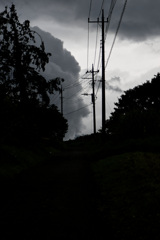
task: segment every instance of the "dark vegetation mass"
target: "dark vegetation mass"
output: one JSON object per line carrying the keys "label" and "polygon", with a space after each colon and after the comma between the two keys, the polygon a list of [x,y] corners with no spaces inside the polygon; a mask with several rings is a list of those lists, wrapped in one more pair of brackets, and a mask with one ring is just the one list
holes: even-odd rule
{"label": "dark vegetation mass", "polygon": [[130,137],[139,137],[153,135],[160,135],[160,94],[159,90],[160,86],[160,75],[159,73],[150,81],[148,81],[143,84],[132,89],[128,90],[122,95],[117,103],[115,103],[116,106],[113,113],[111,115],[110,119],[106,121],[106,134],[111,135],[118,136],[123,138]]}
{"label": "dark vegetation mass", "polygon": [[67,122],[54,104],[50,105],[50,95],[61,89],[61,79],[57,78],[46,81],[42,74],[49,59],[50,54],[45,52],[45,47],[40,35],[40,45],[35,44],[35,32],[30,29],[29,21],[20,24],[14,4],[8,9],[7,7],[0,15],[0,151],[0,185],[1,189],[0,210],[1,239],[10,239],[14,236],[18,239],[85,239],[140,240],[160,239],[159,227],[160,223],[160,103],[160,74],[155,75],[152,80],[125,92],[115,104],[115,108],[111,116],[106,122],[106,135],[102,137],[100,131],[95,135],[82,136],[76,139],[66,142],[62,141],[68,127]]}
{"label": "dark vegetation mass", "polygon": [[[43,138],[56,139],[63,139],[64,136],[67,130],[67,122],[60,113],[55,105],[50,105],[50,95],[56,91],[60,91],[61,80],[60,78],[52,79],[48,82],[42,75],[42,73],[45,69],[45,65],[48,63],[50,54],[45,52],[45,47],[40,35],[30,29],[30,24],[28,20],[23,23],[19,22],[18,16],[14,5],[12,5],[9,10],[7,7],[0,15],[0,110],[1,114],[0,123],[0,130],[1,134],[0,139],[3,141],[7,141],[12,138],[15,139],[20,139],[26,143],[29,141]],[[35,37],[36,33],[38,35],[40,42],[39,46],[36,45]]]}

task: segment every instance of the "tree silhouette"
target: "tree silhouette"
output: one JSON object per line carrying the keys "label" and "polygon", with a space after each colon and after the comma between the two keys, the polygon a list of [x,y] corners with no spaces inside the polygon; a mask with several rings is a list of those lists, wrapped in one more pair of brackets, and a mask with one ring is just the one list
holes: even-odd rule
{"label": "tree silhouette", "polygon": [[[40,136],[57,136],[60,131],[59,137],[63,137],[68,127],[67,122],[59,112],[57,108],[53,105],[50,105],[50,100],[49,95],[54,93],[54,91],[60,91],[60,86],[63,79],[58,78],[48,81],[41,75],[41,71],[45,71],[45,66],[49,61],[49,57],[51,54],[45,52],[45,47],[40,35],[34,31],[30,29],[30,22],[27,20],[20,24],[14,3],[9,9],[6,7],[4,11],[0,13],[0,102],[0,110],[2,114],[1,123],[3,135],[9,134],[33,135]],[[40,44],[37,48],[35,37],[36,33],[39,36]],[[54,115],[54,120],[52,125],[49,118],[53,119]],[[50,133],[48,130],[49,127]]]}
{"label": "tree silhouette", "polygon": [[[27,19],[22,25],[19,21],[14,4],[12,4],[9,11],[6,6],[5,11],[0,14],[1,21],[0,22],[0,83],[5,85],[8,94],[13,97],[14,101],[20,101],[24,104],[28,99],[34,98],[39,94],[43,100],[46,99],[46,80],[38,73],[42,69],[44,72],[46,63],[48,63],[49,59],[50,53],[45,53],[45,48],[42,39],[39,48],[35,44],[35,33],[30,28],[30,23]],[[43,85],[45,88],[38,88],[37,81],[39,81],[39,85]]]}
{"label": "tree silhouette", "polygon": [[122,95],[117,103],[115,103],[116,107],[115,106],[114,111],[111,115],[110,119],[106,121],[106,132],[111,135],[130,136],[143,136],[149,134],[160,134],[160,90],[159,92],[160,86],[160,75],[159,73],[151,80],[151,82],[147,81],[147,82],[132,89],[128,90]]}

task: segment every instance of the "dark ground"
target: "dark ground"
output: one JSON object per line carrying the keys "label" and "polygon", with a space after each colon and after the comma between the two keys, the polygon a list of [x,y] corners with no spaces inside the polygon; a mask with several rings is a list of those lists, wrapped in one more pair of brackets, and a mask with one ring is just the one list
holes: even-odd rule
{"label": "dark ground", "polygon": [[103,239],[103,235],[102,231],[101,222],[97,212],[95,202],[97,190],[96,190],[91,172],[89,163],[84,158],[79,157],[78,153],[72,153],[65,159],[61,158],[55,161],[54,158],[46,164],[25,172],[12,181],[5,182],[1,182],[1,198],[0,221],[1,230],[0,239],[9,239],[13,238],[20,239],[71,239]]}

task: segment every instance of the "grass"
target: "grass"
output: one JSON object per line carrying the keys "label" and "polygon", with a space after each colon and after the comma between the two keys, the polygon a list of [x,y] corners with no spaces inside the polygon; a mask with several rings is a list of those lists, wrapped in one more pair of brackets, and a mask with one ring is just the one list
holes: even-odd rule
{"label": "grass", "polygon": [[[61,144],[55,147],[41,144],[30,147],[18,145],[4,144],[0,146],[0,177],[11,178],[24,171],[40,164],[43,165],[50,160],[55,161],[64,160],[79,160],[85,169],[88,165],[86,161],[91,164],[95,182],[97,189],[95,189],[96,196],[93,200],[98,209],[101,224],[104,231],[104,240],[110,235],[112,240],[130,240],[134,239],[139,240],[160,240],[160,231],[159,229],[160,223],[160,155],[159,151],[160,139],[158,138],[134,139],[119,141],[112,140],[103,142],[98,138],[81,139]],[[60,167],[59,172],[64,171]]]}
{"label": "grass", "polygon": [[160,233],[159,229],[160,221],[160,153],[134,152],[135,153],[126,153],[110,157],[108,157],[93,164],[93,169],[98,189],[100,193],[98,205],[98,209],[101,215],[104,219],[104,229],[108,229],[108,234],[112,234],[112,239],[144,239],[160,239]]}
{"label": "grass", "polygon": [[51,156],[53,157],[54,155],[57,151],[53,147],[35,146],[22,146],[15,144],[16,145],[10,144],[1,144],[0,147],[0,177],[3,178],[12,178],[23,171],[43,163],[46,161],[50,160]]}

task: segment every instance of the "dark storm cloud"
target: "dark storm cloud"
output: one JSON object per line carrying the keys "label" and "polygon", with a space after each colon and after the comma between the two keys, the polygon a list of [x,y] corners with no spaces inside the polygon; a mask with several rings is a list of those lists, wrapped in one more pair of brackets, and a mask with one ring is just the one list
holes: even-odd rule
{"label": "dark storm cloud", "polygon": [[[68,1],[60,0],[31,0],[20,0],[22,1],[16,0],[2,0],[2,3],[0,3],[1,6],[7,5],[10,6],[12,2],[16,5],[16,8],[20,13],[25,15],[25,19],[27,17],[31,20],[41,19],[45,18],[52,19],[59,23],[60,24],[67,24],[72,23],[73,25],[78,23],[75,23],[75,20],[83,8],[84,6],[86,10],[87,13],[87,5],[85,1],[67,0]],[[82,19],[83,17],[84,19],[84,14],[82,14]],[[85,11],[83,9],[82,13]]]}
{"label": "dark storm cloud", "polygon": [[[10,6],[11,2],[15,3],[17,8],[21,15],[30,20],[36,20],[37,18],[41,19],[45,18],[52,19],[56,22],[61,25],[65,25],[69,24],[76,27],[80,27],[86,28],[88,19],[90,0],[44,0],[20,0],[2,0],[0,4],[1,8],[8,4]],[[128,0],[127,6],[125,11],[120,30],[119,35],[121,38],[135,40],[139,41],[144,40],[149,37],[159,36],[160,26],[159,28],[160,18],[159,10],[160,8],[160,1],[158,0],[150,1],[152,0]],[[117,0],[116,6],[112,15],[112,19],[110,27],[110,30],[114,32],[118,22],[125,0]],[[90,18],[96,20],[99,14],[101,6],[102,1],[96,0],[92,0],[92,6],[91,11]],[[105,0],[104,5],[105,16],[107,19],[110,1]]]}
{"label": "dark storm cloud", "polygon": [[[119,34],[120,34],[121,38],[126,38],[137,41],[142,41],[148,38],[159,36],[160,30],[159,24],[160,22],[160,16],[159,12],[160,2],[159,0],[150,1],[152,0],[140,0],[142,1],[136,0],[129,0],[124,15],[122,22],[121,27]],[[120,3],[118,3],[118,7],[120,8]],[[116,12],[119,12],[116,10],[115,8]]]}
{"label": "dark storm cloud", "polygon": [[[52,19],[57,23],[61,25],[70,25],[74,27],[78,27],[87,28],[88,15],[89,13],[90,0],[44,0],[20,0],[2,0],[0,4],[1,8],[10,3],[14,2],[20,14],[25,16],[25,19],[33,20],[47,18]],[[127,5],[122,22],[121,27],[119,34],[120,38],[135,40],[139,41],[144,40],[149,37],[159,36],[159,29],[160,16],[159,12],[160,6],[160,1],[158,0],[150,1],[152,0],[128,0]],[[114,32],[118,22],[125,0],[117,0],[114,11],[112,15],[112,22],[111,20],[110,30]],[[90,17],[91,19],[96,20],[99,14],[101,6],[102,1],[96,0],[92,0],[92,5]],[[108,12],[111,1],[105,0],[104,5],[105,17],[108,18]]]}

